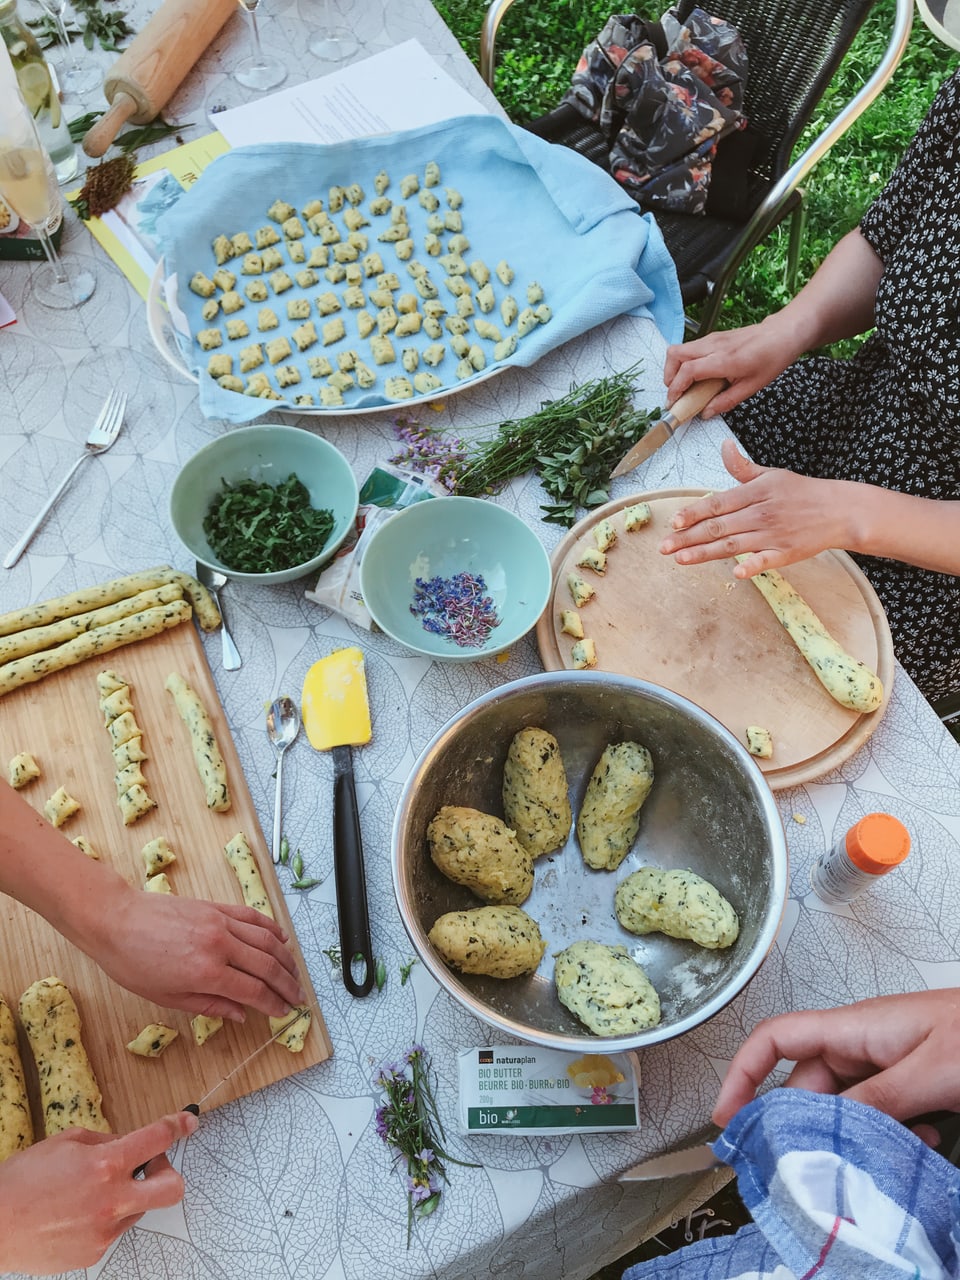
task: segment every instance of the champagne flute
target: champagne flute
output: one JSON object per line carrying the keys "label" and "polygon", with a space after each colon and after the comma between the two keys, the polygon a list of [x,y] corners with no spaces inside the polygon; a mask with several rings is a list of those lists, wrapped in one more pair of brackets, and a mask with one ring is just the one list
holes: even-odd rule
{"label": "champagne flute", "polygon": [[322,60],[330,62],[341,62],[353,56],[359,48],[359,42],[355,35],[346,27],[328,20],[331,9],[331,0],[327,0],[322,6],[322,28],[309,42],[309,50]]}
{"label": "champagne flute", "polygon": [[7,103],[0,125],[0,196],[14,212],[36,232],[49,264],[38,276],[35,288],[36,299],[45,307],[62,310],[77,306],[89,299],[96,287],[93,274],[74,265],[64,263],[53,244],[52,236],[61,222],[63,213],[60,194],[53,165],[41,144],[30,115],[19,99],[20,110],[14,117]]}
{"label": "champagne flute", "polygon": [[261,43],[256,18],[256,12],[261,0],[237,0],[249,16],[253,49],[253,53],[238,64],[232,74],[238,82],[248,88],[262,90],[273,88],[283,82],[287,75],[287,70],[282,61],[264,53]]}
{"label": "champagne flute", "polygon": [[81,95],[91,90],[101,83],[101,74],[95,65],[83,66],[67,32],[64,17],[66,9],[66,0],[37,0],[41,7],[55,24],[63,47],[63,68],[59,75],[61,86],[64,91]]}

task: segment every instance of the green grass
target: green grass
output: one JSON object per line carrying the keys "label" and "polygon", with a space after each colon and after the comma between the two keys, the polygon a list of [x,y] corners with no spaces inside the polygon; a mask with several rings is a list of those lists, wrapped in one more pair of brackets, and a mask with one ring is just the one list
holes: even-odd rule
{"label": "green grass", "polygon": [[[918,19],[914,24],[907,52],[885,91],[836,144],[806,182],[807,221],[800,263],[799,283],[809,278],[838,239],[852,227],[890,174],[923,117],[941,81],[957,66],[957,55],[938,42]],[[517,0],[501,23],[497,45],[496,95],[512,119],[521,123],[545,112],[560,100],[582,48],[600,29],[612,8],[595,0]],[[758,321],[788,300],[785,278],[788,230],[785,224],[752,253],[724,304],[719,326],[733,327]],[[893,0],[879,0],[824,99],[811,129],[816,132],[853,96],[877,64],[887,43],[895,8]],[[471,59],[478,62],[479,34],[486,6],[481,0],[433,0]],[[644,17],[658,17],[666,7],[666,0],[653,4],[648,0],[632,10]]]}

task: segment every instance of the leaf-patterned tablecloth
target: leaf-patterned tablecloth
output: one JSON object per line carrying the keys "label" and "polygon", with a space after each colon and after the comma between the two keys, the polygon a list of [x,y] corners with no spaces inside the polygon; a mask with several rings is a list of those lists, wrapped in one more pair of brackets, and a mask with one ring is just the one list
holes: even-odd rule
{"label": "leaf-patterned tablecloth", "polygon": [[[286,830],[321,886],[290,898],[294,922],[335,1046],[332,1060],[206,1116],[198,1132],[176,1156],[188,1184],[183,1205],[145,1217],[87,1275],[105,1280],[371,1280],[583,1279],[624,1251],[698,1187],[690,1181],[622,1187],[617,1172],[663,1146],[696,1137],[707,1119],[725,1063],[757,1020],[783,1010],[960,982],[958,894],[948,890],[960,864],[960,752],[901,669],[884,720],[866,746],[841,768],[801,788],[777,794],[792,857],[790,899],[777,946],[747,990],[706,1027],[643,1055],[643,1126],[638,1136],[457,1137],[455,1119],[456,1051],[489,1040],[491,1033],[445,996],[418,964],[402,986],[398,970],[413,954],[394,904],[388,860],[391,821],[403,782],[419,751],[450,716],[490,686],[541,670],[532,637],[516,647],[505,664],[429,665],[304,599],[301,583],[273,589],[228,588],[227,602],[244,663],[238,673],[223,673],[217,636],[206,647],[262,825],[271,830],[274,758],[264,731],[262,703],[277,691],[298,691],[306,667],[341,643],[359,643],[365,649],[374,732],[371,745],[355,753],[375,949],[390,973],[384,993],[353,1001],[324,952],[338,940],[329,840],[332,763],[300,744],[285,758]],[[19,314],[19,324],[0,333],[0,543],[11,545],[81,448],[86,431],[111,385],[124,385],[129,397],[124,431],[109,454],[87,463],[16,568],[0,577],[0,610],[164,560],[190,568],[166,514],[170,485],[181,462],[227,427],[202,418],[193,385],[178,378],[151,346],[140,299],[75,222],[69,222],[64,251],[95,268],[98,291],[84,309],[50,316],[33,299],[33,265],[4,264],[0,284]],[[407,1250],[404,1189],[374,1131],[375,1069],[417,1040],[427,1044],[439,1075],[439,1103],[453,1153],[483,1168],[452,1167],[440,1210],[417,1229]],[[431,421],[457,427],[515,416],[603,370],[644,360],[642,401],[660,403],[663,341],[649,321],[623,317],[567,344],[527,370],[515,370],[453,398]],[[898,814],[914,835],[914,851],[897,873],[847,908],[829,909],[808,893],[808,869],[819,852],[861,814],[878,808]],[[373,52],[416,35],[453,76],[484,98],[478,78],[427,0],[388,5],[332,0]],[[726,428],[717,420],[688,428],[613,492],[726,484],[718,449]],[[167,112],[203,132],[204,110],[235,92],[229,73],[249,39],[239,17],[230,23]],[[345,452],[360,479],[394,450],[390,420],[373,416],[309,423]],[[260,12],[266,44],[286,51],[292,75],[309,78],[325,69],[302,50],[304,24],[317,21],[305,0],[274,0]],[[496,499],[524,516],[552,548],[562,531],[539,521],[540,487],[529,478]]]}

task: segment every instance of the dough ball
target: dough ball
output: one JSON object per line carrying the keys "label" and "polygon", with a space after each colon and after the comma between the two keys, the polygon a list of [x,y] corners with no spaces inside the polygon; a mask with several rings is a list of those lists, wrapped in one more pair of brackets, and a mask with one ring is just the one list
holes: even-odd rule
{"label": "dough ball", "polygon": [[428,826],[427,835],[431,856],[439,870],[450,879],[467,887],[485,902],[519,905],[530,895],[533,884],[532,858],[517,841],[515,833],[496,817],[468,807],[443,806]]}
{"label": "dough ball", "polygon": [[465,973],[486,975],[506,979],[534,972],[546,948],[537,924],[526,912],[516,906],[488,906],[470,910],[450,912],[438,918],[428,935],[431,944],[447,964]]}
{"label": "dough ball", "polygon": [[558,849],[566,842],[572,819],[565,771],[558,743],[553,735],[541,728],[527,727],[518,732],[511,741],[504,768],[502,792],[505,821],[515,831],[518,842],[534,858]]}
{"label": "dough ball", "polygon": [[577,833],[585,863],[591,868],[615,870],[624,859],[638,831],[640,810],[650,791],[654,778],[653,762],[648,749],[634,742],[625,742],[606,746],[590,778],[577,824]]}
{"label": "dough ball", "polygon": [[652,867],[643,867],[626,878],[617,888],[615,895],[615,911],[620,924],[629,931],[639,935],[660,932],[675,938],[688,939],[705,948],[716,949],[729,947],[735,942],[739,932],[738,917],[732,906],[712,884],[690,870],[663,870]]}
{"label": "dough ball", "polygon": [[602,1036],[626,1035],[658,1025],[661,1017],[659,996],[643,970],[629,955],[624,947],[606,945],[590,940],[580,940],[556,956],[555,979],[558,996],[562,1004],[595,1034]]}

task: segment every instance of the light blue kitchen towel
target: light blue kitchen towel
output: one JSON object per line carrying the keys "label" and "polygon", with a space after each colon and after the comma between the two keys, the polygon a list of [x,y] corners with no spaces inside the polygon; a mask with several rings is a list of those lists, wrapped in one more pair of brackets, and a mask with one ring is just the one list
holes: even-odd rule
{"label": "light blue kitchen towel", "polygon": [[791,1089],[776,1089],[742,1108],[712,1147],[718,1156],[735,1169],[739,1193],[755,1222],[729,1237],[709,1237],[674,1254],[628,1269],[623,1280],[873,1280],[955,1280],[960,1273],[958,1222],[960,1213],[960,1171],[924,1144],[910,1130],[879,1111],[849,1099]]}
{"label": "light blue kitchen towel", "polygon": [[[411,172],[423,180],[425,164],[432,159],[440,166],[439,213],[447,212],[446,186],[462,194],[463,232],[471,242],[465,260],[481,259],[491,269],[506,258],[516,275],[509,289],[492,276],[498,306],[487,318],[509,333],[499,314],[499,302],[510,291],[523,309],[527,285],[538,281],[553,317],[522,339],[508,364],[530,365],[551,349],[624,312],[649,316],[669,342],[682,338],[683,312],[675,269],[656,224],[605,172],[570,149],[551,144],[497,118],[479,115],[456,118],[405,132],[325,145],[290,143],[237,148],[217,158],[158,224],[167,275],[177,277],[177,300],[194,335],[204,327],[222,328],[222,351],[235,356],[247,343],[290,335],[301,321],[287,321],[284,293],[258,305],[248,301],[235,317],[246,319],[251,337],[232,341],[226,338],[225,316],[208,323],[201,318],[202,300],[186,287],[195,271],[214,274],[213,238],[269,225],[267,210],[278,197],[299,209],[317,197],[326,205],[330,186],[360,183],[366,195],[360,207],[372,224],[361,229],[407,291],[414,283],[388,245],[376,240],[390,218],[369,214],[374,176],[383,169],[391,177],[386,196],[406,206],[416,260],[425,264],[453,314],[456,300],[444,289],[444,269],[423,250],[429,213],[416,194],[402,201],[399,180]],[[244,423],[268,410],[270,403],[222,390],[206,372],[209,355],[191,337],[179,337],[186,363],[200,378],[201,409],[208,415]],[[355,388],[344,394],[348,410],[370,409],[388,403],[382,376],[367,393]],[[328,349],[316,345],[303,355],[325,354],[333,361],[341,350],[360,349],[353,312],[343,309],[346,337]],[[399,374],[400,347],[412,346],[421,351],[433,340],[425,332],[395,342],[399,364],[377,369],[378,375]],[[448,387],[462,385],[453,373],[457,363],[444,332],[447,356],[434,371]],[[256,331],[259,306],[271,306],[280,320],[280,328],[262,335]],[[283,394],[317,393],[307,379]],[[238,275],[237,291],[251,279],[239,274],[239,259],[224,264]],[[473,377],[490,376],[493,343],[483,343],[489,366]],[[311,297],[333,287],[321,274]],[[303,242],[308,248],[320,241],[308,232]],[[284,264],[292,276],[299,266]],[[311,315],[319,332],[320,316]]]}

